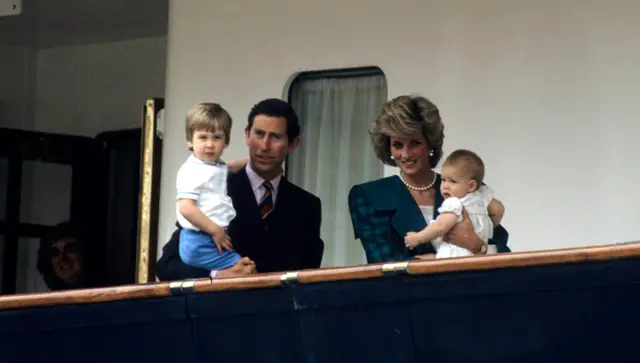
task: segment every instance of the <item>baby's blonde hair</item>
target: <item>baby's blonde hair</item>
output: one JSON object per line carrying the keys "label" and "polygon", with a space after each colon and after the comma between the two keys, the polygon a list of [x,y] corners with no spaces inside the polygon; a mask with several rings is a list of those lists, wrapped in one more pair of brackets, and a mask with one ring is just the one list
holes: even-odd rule
{"label": "baby's blonde hair", "polygon": [[485,168],[483,161],[477,154],[469,150],[460,149],[451,153],[445,160],[443,165],[454,165],[462,168],[466,174],[468,176],[477,183],[478,187],[483,184],[484,180]]}

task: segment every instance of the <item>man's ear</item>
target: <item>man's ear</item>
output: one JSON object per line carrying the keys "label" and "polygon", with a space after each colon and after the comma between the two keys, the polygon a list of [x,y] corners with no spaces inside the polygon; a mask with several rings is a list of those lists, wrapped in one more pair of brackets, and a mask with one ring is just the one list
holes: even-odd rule
{"label": "man's ear", "polygon": [[288,143],[288,153],[290,154],[294,152],[298,147],[300,142],[300,136],[298,136]]}
{"label": "man's ear", "polygon": [[250,131],[249,127],[247,127],[244,129],[245,141],[248,146],[249,143],[249,139]]}

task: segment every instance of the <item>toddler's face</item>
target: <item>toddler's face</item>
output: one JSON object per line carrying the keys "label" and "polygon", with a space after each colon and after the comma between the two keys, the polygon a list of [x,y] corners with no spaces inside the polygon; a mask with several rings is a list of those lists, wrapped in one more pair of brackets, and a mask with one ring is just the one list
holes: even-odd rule
{"label": "toddler's face", "polygon": [[441,193],[445,199],[451,197],[463,198],[467,194],[474,191],[478,185],[475,180],[471,179],[470,175],[463,170],[458,166],[451,164],[444,164],[442,168],[442,180],[440,188]]}
{"label": "toddler's face", "polygon": [[188,146],[192,149],[195,156],[199,159],[206,162],[215,162],[219,160],[223,151],[227,146],[224,132],[220,131],[214,131],[216,132],[198,130],[193,133],[192,140],[188,142]]}

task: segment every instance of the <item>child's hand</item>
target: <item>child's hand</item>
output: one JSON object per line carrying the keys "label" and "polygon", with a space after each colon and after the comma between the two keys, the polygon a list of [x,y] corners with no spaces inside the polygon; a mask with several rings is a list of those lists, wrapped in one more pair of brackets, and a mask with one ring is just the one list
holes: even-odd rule
{"label": "child's hand", "polygon": [[223,228],[219,228],[213,233],[212,237],[219,253],[220,254],[222,254],[222,250],[223,248],[229,252],[233,252],[233,250],[230,238],[226,233],[225,229]]}
{"label": "child's hand", "polygon": [[417,232],[408,232],[405,237],[405,246],[410,249],[412,249],[416,247],[421,244],[421,241]]}

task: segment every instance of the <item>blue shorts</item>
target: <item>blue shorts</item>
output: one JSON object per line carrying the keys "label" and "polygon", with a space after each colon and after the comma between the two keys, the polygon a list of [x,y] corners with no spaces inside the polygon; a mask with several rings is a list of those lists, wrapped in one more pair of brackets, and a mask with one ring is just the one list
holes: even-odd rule
{"label": "blue shorts", "polygon": [[237,253],[228,251],[223,249],[222,254],[219,253],[211,235],[204,232],[191,230],[183,227],[180,234],[179,249],[180,258],[185,264],[204,269],[210,270],[221,270],[233,266],[240,260],[241,256]]}

